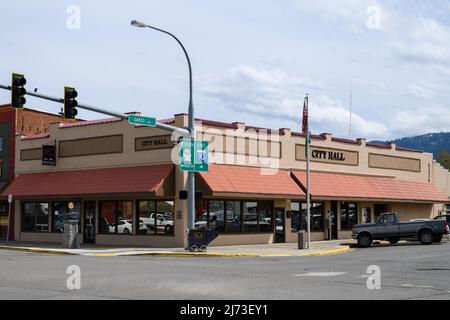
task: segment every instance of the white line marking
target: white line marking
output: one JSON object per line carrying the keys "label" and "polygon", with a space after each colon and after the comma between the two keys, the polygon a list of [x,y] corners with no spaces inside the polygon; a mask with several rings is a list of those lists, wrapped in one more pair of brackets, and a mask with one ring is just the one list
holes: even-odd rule
{"label": "white line marking", "polygon": [[326,277],[337,276],[342,275],[347,273],[345,272],[310,272],[312,273],[300,274],[295,274],[292,276],[301,277]]}

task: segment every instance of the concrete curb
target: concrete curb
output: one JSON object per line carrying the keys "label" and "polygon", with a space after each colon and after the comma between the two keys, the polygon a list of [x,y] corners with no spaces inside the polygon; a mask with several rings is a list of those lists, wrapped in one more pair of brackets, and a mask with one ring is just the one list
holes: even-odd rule
{"label": "concrete curb", "polygon": [[335,249],[312,252],[308,252],[300,254],[286,254],[282,253],[266,254],[238,253],[227,253],[209,252],[201,253],[179,252],[138,252],[134,251],[124,252],[72,252],[63,250],[53,249],[31,248],[20,247],[0,246],[0,250],[4,250],[44,254],[67,255],[74,255],[94,257],[110,257],[133,256],[149,256],[172,257],[296,257],[319,256],[340,254],[352,251],[351,247],[346,247]]}

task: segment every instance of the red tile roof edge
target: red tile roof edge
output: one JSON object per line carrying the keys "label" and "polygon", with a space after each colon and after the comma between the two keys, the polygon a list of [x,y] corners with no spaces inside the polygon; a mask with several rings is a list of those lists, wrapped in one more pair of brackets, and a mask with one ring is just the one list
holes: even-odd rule
{"label": "red tile roof edge", "polygon": [[391,149],[391,146],[387,144],[381,144],[368,142],[367,141],[366,146],[370,147],[379,148],[387,149]]}

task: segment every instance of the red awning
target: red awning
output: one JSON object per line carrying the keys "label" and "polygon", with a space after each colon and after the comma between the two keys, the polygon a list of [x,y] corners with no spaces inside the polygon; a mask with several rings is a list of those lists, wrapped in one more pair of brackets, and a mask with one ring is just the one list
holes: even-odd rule
{"label": "red awning", "polygon": [[[449,198],[434,185],[427,182],[399,180],[400,179],[378,177],[340,174],[316,172],[311,172],[311,195],[314,197],[371,199],[388,200],[392,200],[434,202],[448,202]],[[302,187],[306,189],[306,172],[293,172],[293,176],[298,180]]]}
{"label": "red awning", "polygon": [[240,166],[222,165],[209,165],[209,172],[203,172],[199,174],[200,176],[215,195],[236,194],[247,194],[277,196],[304,197],[305,193],[301,189],[291,178],[288,172],[284,170],[275,170],[272,175],[267,169]]}
{"label": "red awning", "polygon": [[173,164],[164,164],[164,165],[95,169],[63,171],[57,171],[20,174],[1,195],[6,196],[10,194],[14,196],[48,196],[71,195],[105,194],[124,193],[154,193],[158,191],[163,184],[165,179],[169,176],[173,169]]}

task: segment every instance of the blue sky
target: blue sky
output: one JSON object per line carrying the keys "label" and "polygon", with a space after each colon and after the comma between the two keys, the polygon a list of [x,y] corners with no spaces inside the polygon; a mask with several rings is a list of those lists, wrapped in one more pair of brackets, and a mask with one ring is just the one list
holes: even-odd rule
{"label": "blue sky", "polygon": [[[358,0],[290,0],[202,1],[198,0],[132,1],[33,1],[17,0],[13,2],[2,0],[0,6],[0,38],[3,43],[0,53],[0,84],[10,83],[10,72],[23,72],[28,80],[27,90],[38,87],[40,92],[62,97],[63,85],[74,85],[79,91],[79,101],[122,112],[141,111],[146,115],[165,118],[187,110],[188,96],[187,67],[181,50],[173,39],[155,31],[130,27],[130,20],[138,19],[175,33],[184,43],[192,59],[194,72],[194,100],[197,117],[225,121],[241,121],[253,125],[274,128],[285,127],[300,131],[302,102],[305,92],[311,95],[311,123],[314,133],[329,132],[342,137],[349,137],[349,90],[353,92],[352,138],[384,139],[438,131],[450,131],[450,3],[446,1],[390,0],[380,1]],[[67,7],[77,5],[81,11],[80,29],[67,29]],[[60,105],[28,97],[27,106],[58,113]],[[379,9],[379,25],[370,27],[367,22],[374,17],[373,7]],[[9,102],[9,92],[0,91],[0,104]],[[101,115],[80,111],[80,116],[87,119],[97,118]]]}

